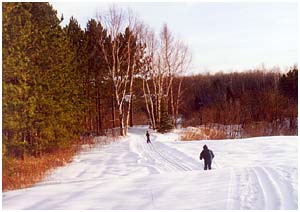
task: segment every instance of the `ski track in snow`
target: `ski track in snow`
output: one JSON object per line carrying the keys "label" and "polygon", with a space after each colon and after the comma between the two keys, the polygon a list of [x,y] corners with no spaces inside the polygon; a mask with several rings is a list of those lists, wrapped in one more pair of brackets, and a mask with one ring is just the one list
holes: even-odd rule
{"label": "ski track in snow", "polygon": [[[178,136],[174,133],[163,135],[150,132],[152,143],[146,144],[145,132],[148,128],[142,127],[135,127],[130,129],[128,136],[116,142],[103,146],[96,145],[93,149],[86,149],[73,158],[73,162],[64,167],[56,168],[45,180],[30,188],[6,192],[3,193],[3,209],[10,209],[145,209],[227,209],[231,210],[242,209],[298,209],[297,176],[297,137],[279,137],[255,138],[236,141],[209,141],[177,142]],[[199,153],[206,142],[216,155],[212,165],[212,170],[203,171],[203,161],[199,161]],[[283,142],[293,142],[289,145],[285,144],[284,153],[281,149]],[[285,159],[288,155],[292,155]]]}
{"label": "ski track in snow", "polygon": [[[162,143],[155,142],[149,143],[144,142],[143,135],[140,131],[135,131],[136,135],[131,135],[131,140],[130,138],[131,144],[131,150],[139,154],[144,163],[148,164],[151,167],[156,170],[157,173],[170,172],[177,172],[197,170],[202,170],[201,165],[195,160],[188,157],[177,150],[176,149],[172,149],[166,145]],[[156,141],[157,137],[153,136],[152,140]]]}

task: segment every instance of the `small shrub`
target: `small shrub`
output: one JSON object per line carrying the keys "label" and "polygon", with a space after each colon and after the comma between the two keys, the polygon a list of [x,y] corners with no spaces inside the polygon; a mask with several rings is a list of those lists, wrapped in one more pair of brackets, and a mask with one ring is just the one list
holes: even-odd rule
{"label": "small shrub", "polygon": [[181,140],[185,141],[198,140],[211,140],[226,139],[227,137],[225,133],[225,132],[216,129],[203,127],[204,128],[198,128],[186,129],[186,131],[182,132],[181,135]]}

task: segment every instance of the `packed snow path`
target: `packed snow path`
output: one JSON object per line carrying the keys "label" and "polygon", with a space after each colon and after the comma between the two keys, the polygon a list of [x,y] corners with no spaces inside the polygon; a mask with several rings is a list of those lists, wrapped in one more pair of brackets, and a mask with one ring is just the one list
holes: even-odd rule
{"label": "packed snow path", "polygon": [[[176,133],[172,133],[161,135],[150,131],[152,143],[146,144],[145,132],[148,128],[142,127],[131,128],[128,136],[110,144],[104,145],[97,145],[92,149],[87,148],[74,158],[72,163],[54,170],[44,181],[30,188],[6,192],[3,193],[3,209],[145,209],[279,209],[298,209],[298,190],[297,137],[270,137],[233,140],[180,142]],[[199,161],[199,154],[204,144],[214,151],[215,157],[211,171],[203,171],[203,161]]]}
{"label": "packed snow path", "polygon": [[146,143],[145,130],[136,129],[132,129],[130,133],[130,149],[134,152],[139,155],[140,159],[138,163],[145,165],[155,173],[174,172],[188,171],[195,170],[203,170],[199,162],[187,156],[181,152],[175,149],[172,149],[166,145],[160,142],[156,142],[159,140],[156,135],[152,136],[151,140],[155,140],[151,143]]}

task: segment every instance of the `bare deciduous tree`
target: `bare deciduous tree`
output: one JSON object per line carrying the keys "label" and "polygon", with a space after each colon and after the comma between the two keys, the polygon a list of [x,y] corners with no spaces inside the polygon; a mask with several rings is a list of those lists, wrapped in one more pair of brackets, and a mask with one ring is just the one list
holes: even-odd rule
{"label": "bare deciduous tree", "polygon": [[[154,33],[148,30],[145,37],[145,42],[147,45],[147,56],[149,60],[146,65],[146,71],[144,71],[143,80],[143,88],[145,97],[145,101],[147,110],[151,125],[154,129],[158,127],[161,116],[161,109],[162,99],[167,97],[168,102],[171,107],[172,121],[174,125],[176,125],[176,121],[182,96],[182,80],[177,84],[178,88],[176,88],[177,92],[175,95],[174,90],[174,78],[186,71],[191,60],[191,56],[189,52],[186,44],[179,40],[175,40],[173,36],[166,25],[164,25],[160,34],[159,41],[156,41]],[[152,82],[152,89],[150,89],[149,82]]]}
{"label": "bare deciduous tree", "polygon": [[173,36],[168,28],[166,24],[165,24],[162,29],[160,36],[161,42],[160,59],[161,57],[161,68],[163,72],[162,77],[162,81],[166,80],[165,85],[165,90],[161,92],[168,97],[169,104],[171,108],[172,120],[174,126],[176,126],[176,121],[177,119],[180,100],[182,96],[181,86],[182,82],[178,83],[177,93],[175,102],[174,97],[174,78],[182,74],[187,70],[189,65],[191,61],[191,55],[188,50],[188,46],[180,40],[175,40]]}
{"label": "bare deciduous tree", "polygon": [[[133,85],[135,77],[139,70],[140,62],[143,56],[144,45],[141,41],[142,34],[141,33],[142,25],[138,20],[131,10],[125,11],[113,5],[105,16],[98,16],[99,21],[107,31],[108,35],[108,39],[102,40],[99,44],[101,48],[109,75],[113,88],[114,99],[118,112],[119,117],[120,135],[125,135],[127,134],[130,117],[132,110]],[[127,107],[127,114],[126,111],[126,105]]]}
{"label": "bare deciduous tree", "polygon": [[[98,16],[98,20],[104,27],[107,31],[108,35],[108,40],[102,40],[99,44],[101,48],[109,75],[109,77],[112,82],[113,89],[116,105],[118,112],[119,117],[120,135],[126,135],[125,125],[124,120],[124,105],[128,84],[130,81],[130,68],[124,68],[123,65],[127,63],[128,66],[130,66],[130,50],[123,45],[122,41],[123,37],[122,33],[129,25],[130,20],[129,15],[125,13],[122,9],[118,8],[114,5],[113,5],[105,16]],[[128,43],[130,43],[131,37],[130,38]]]}

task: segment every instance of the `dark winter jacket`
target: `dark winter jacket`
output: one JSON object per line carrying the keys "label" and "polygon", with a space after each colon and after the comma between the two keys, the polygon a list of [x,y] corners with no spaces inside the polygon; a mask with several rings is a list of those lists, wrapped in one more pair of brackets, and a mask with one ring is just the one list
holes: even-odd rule
{"label": "dark winter jacket", "polygon": [[208,149],[206,145],[204,145],[203,149],[200,155],[200,160],[204,159],[206,161],[212,161],[212,160],[214,157],[214,155],[212,151]]}
{"label": "dark winter jacket", "polygon": [[148,131],[146,132],[147,142],[147,143],[151,143],[150,139],[150,135]]}

